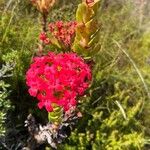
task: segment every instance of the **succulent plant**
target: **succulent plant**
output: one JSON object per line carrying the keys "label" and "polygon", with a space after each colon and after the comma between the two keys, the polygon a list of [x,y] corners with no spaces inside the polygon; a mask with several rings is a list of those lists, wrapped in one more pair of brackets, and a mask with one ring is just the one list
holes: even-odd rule
{"label": "succulent plant", "polygon": [[98,37],[98,33],[100,26],[98,22],[97,16],[99,8],[100,0],[86,1],[88,0],[84,1],[80,4],[79,5],[76,14],[77,27],[76,28],[76,35],[74,43],[72,47],[73,51],[74,51],[84,56],[93,56],[91,55],[97,51],[95,50],[99,50],[100,46],[101,45],[97,44]]}

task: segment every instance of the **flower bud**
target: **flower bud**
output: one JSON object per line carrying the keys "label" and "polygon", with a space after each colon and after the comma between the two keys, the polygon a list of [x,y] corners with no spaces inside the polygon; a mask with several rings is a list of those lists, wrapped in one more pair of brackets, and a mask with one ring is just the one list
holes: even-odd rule
{"label": "flower bud", "polygon": [[51,8],[52,8],[56,1],[57,0],[31,0],[32,4],[36,6],[38,10],[42,13],[48,13]]}
{"label": "flower bud", "polygon": [[84,2],[88,5],[92,4],[93,2],[94,4],[94,0],[83,0],[83,2]]}
{"label": "flower bud", "polygon": [[83,2],[84,2],[90,7],[91,7],[100,0],[83,0]]}
{"label": "flower bud", "polygon": [[94,2],[94,0],[86,0],[86,3],[89,4]]}

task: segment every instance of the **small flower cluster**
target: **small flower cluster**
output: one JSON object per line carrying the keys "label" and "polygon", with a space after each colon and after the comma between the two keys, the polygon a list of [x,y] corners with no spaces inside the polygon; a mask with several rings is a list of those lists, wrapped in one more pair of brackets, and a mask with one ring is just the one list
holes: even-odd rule
{"label": "small flower cluster", "polygon": [[66,46],[70,46],[72,42],[72,40],[75,35],[75,30],[77,23],[75,21],[67,22],[65,23],[61,21],[58,21],[54,23],[50,23],[49,25],[49,29],[50,31],[55,37],[56,38]]}
{"label": "small flower cluster", "polygon": [[[51,23],[48,25],[50,34],[55,37],[58,41],[66,47],[69,47],[72,43],[73,39],[75,35],[75,31],[77,23],[74,21],[67,22],[65,23],[62,21],[58,21],[54,23]],[[40,35],[40,40],[42,40],[45,44],[49,44],[51,43],[49,38],[47,37],[46,33],[43,33],[43,31]]]}
{"label": "small flower cluster", "polygon": [[48,112],[54,111],[53,110],[53,104],[55,104],[61,107],[66,111],[70,109],[71,107],[75,107],[77,103],[76,99],[77,97],[78,96],[83,95],[85,91],[88,87],[89,86],[89,82],[91,79],[91,71],[89,67],[84,61],[81,57],[78,56],[74,53],[63,53],[57,54],[50,52],[49,51],[48,55],[40,57],[36,57],[32,60],[34,60],[26,74],[26,84],[30,87],[29,90],[29,94],[34,97],[36,97],[39,101],[38,106],[41,110],[41,108],[45,107]]}
{"label": "small flower cluster", "polygon": [[46,33],[45,32],[41,32],[39,38],[45,45],[51,44],[50,38],[48,38]]}

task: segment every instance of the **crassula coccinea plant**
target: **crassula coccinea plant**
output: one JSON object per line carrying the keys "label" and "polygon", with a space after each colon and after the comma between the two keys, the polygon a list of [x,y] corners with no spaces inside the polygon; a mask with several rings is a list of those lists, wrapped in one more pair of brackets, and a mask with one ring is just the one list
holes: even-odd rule
{"label": "crassula coccinea plant", "polygon": [[[82,30],[80,27],[82,23],[81,22],[80,17],[85,19],[83,15],[84,9],[79,6],[77,13],[77,22],[73,21],[67,22],[59,21],[52,23],[47,24],[47,17],[49,5],[46,5],[47,0],[37,0],[34,4],[41,13],[43,18],[42,25],[42,31],[39,36],[40,42],[40,46],[39,50],[41,51],[40,55],[33,58],[33,61],[26,73],[26,83],[29,88],[28,92],[31,96],[35,97],[38,101],[38,108],[40,109],[45,108],[48,113],[48,124],[42,128],[35,124],[35,119],[30,115],[26,122],[27,127],[28,125],[28,130],[34,142],[35,140],[40,146],[40,143],[48,143],[52,148],[57,148],[57,144],[62,142],[63,139],[67,137],[66,128],[71,130],[77,120],[82,116],[80,112],[77,108],[78,101],[81,96],[83,96],[90,85],[92,78],[92,72],[90,67],[84,60],[81,56],[84,56],[84,47],[83,52],[79,57],[78,52],[80,52],[76,49],[81,43],[82,47],[85,40],[90,42],[92,34],[96,33],[96,29],[87,31],[83,34],[86,35],[87,39],[81,37],[84,31],[88,29],[93,25],[93,21],[89,21],[94,16],[90,16],[89,20],[86,19],[88,25],[84,28],[83,32],[79,32]],[[86,6],[87,10],[85,14],[87,18],[89,12],[93,11],[95,5],[94,1],[83,1],[81,5]],[[48,54],[45,54],[45,47],[52,44],[56,45],[56,49],[58,48],[60,53],[52,52],[48,52]],[[32,147],[33,144],[27,144]],[[89,47],[92,45],[88,45],[88,49]],[[46,10],[43,8],[47,8]],[[80,15],[80,11],[82,12]]]}

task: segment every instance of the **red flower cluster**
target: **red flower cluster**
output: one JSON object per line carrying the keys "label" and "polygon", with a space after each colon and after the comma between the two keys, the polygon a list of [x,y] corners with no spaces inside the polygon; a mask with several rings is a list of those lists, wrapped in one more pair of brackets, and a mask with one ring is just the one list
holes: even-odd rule
{"label": "red flower cluster", "polygon": [[30,95],[36,97],[39,101],[38,106],[41,110],[41,108],[45,107],[48,112],[54,111],[53,110],[53,108],[52,104],[56,104],[64,108],[64,111],[68,111],[71,107],[76,106],[77,101],[76,100],[77,96],[83,95],[85,91],[88,87],[89,86],[89,82],[91,79],[91,71],[89,67],[84,61],[82,58],[73,53],[63,53],[57,54],[57,55],[51,52],[48,55],[40,57],[35,57],[34,60],[26,74],[26,84],[30,87],[29,90]]}
{"label": "red flower cluster", "polygon": [[[63,45],[67,47],[70,46],[73,40],[73,38],[75,35],[75,30],[77,23],[75,21],[67,22],[65,23],[61,21],[58,21],[54,23],[50,23],[49,26],[50,35],[51,33],[53,37],[54,36],[60,43],[65,44]],[[45,44],[49,44],[50,43],[50,39],[47,37],[46,33],[41,33],[40,36],[40,40],[42,40]]]}
{"label": "red flower cluster", "polygon": [[67,22],[65,23],[61,21],[58,21],[54,23],[50,23],[49,25],[49,29],[53,36],[55,36],[55,38],[56,38],[66,46],[70,46],[72,42],[73,37],[75,36],[75,30],[77,23],[75,21]]}

